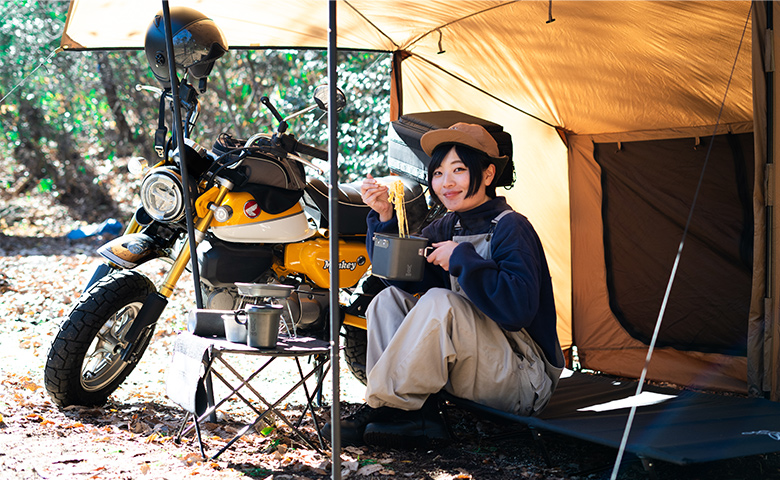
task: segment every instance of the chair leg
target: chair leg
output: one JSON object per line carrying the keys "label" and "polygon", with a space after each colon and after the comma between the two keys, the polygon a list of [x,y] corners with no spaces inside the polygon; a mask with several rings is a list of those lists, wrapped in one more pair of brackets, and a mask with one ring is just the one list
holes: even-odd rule
{"label": "chair leg", "polygon": [[530,434],[531,432],[532,437],[535,442],[539,447],[541,451],[546,464],[550,469],[552,466],[552,461],[543,438],[540,431],[534,427],[528,426]]}
{"label": "chair leg", "polygon": [[431,394],[435,395],[435,399],[437,406],[438,411],[444,422],[445,427],[449,436],[453,440],[457,439],[454,431],[452,428],[452,421],[448,412],[447,403],[443,398],[437,394]]}
{"label": "chair leg", "polygon": [[645,457],[639,457],[642,463],[644,469],[648,474],[651,480],[658,480],[657,471],[656,473],[655,466],[653,460]]}
{"label": "chair leg", "polygon": [[197,421],[197,418],[194,418],[195,428],[197,436],[198,443],[201,455],[204,461],[208,459],[207,455],[206,455],[203,443],[202,438],[200,427]]}
{"label": "chair leg", "polygon": [[189,412],[185,412],[185,415],[182,421],[177,430],[173,440],[177,445],[181,443],[181,439],[183,435],[184,430],[189,419],[193,414]]}

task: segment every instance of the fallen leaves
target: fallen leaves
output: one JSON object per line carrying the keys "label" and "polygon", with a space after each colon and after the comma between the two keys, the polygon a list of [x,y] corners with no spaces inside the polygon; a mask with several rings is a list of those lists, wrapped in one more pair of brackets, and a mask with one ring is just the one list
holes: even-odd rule
{"label": "fallen leaves", "polygon": [[192,452],[194,453],[189,453],[189,454],[182,458],[182,462],[186,464],[187,466],[191,466],[197,463],[203,462],[203,458],[200,454]]}

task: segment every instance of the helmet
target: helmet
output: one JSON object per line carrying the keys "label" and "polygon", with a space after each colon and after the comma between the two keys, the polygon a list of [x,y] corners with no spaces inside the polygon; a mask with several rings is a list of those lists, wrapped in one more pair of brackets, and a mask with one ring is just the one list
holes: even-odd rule
{"label": "helmet", "polygon": [[[172,7],[170,11],[171,27],[173,38],[173,45],[176,67],[188,70],[191,75],[197,79],[202,79],[208,76],[213,66],[215,60],[221,57],[228,49],[228,45],[222,32],[212,20],[196,10],[188,7]],[[159,11],[149,26],[145,40],[145,52],[152,71],[157,80],[167,86],[170,82],[170,78],[162,11]]]}

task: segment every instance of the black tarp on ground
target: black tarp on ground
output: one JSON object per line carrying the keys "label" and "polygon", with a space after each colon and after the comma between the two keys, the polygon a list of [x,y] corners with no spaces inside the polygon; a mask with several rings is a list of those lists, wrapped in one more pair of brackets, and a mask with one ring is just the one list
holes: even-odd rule
{"label": "black tarp on ground", "polygon": [[[641,397],[651,401],[665,399],[657,403],[638,407],[625,451],[639,456],[684,465],[780,451],[780,404],[766,400],[646,387]],[[461,407],[496,418],[519,423],[615,448],[619,448],[631,406],[629,402],[636,392],[637,383],[633,381],[616,380],[603,376],[569,372],[568,376],[562,378],[547,408],[537,417],[524,417],[510,414],[444,394],[444,398]]]}

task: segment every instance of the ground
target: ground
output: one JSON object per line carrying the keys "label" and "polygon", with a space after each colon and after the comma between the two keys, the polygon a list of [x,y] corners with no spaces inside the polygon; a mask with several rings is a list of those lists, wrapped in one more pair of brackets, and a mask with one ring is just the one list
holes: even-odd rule
{"label": "ground", "polygon": [[[183,279],[160,323],[151,346],[137,369],[102,408],[56,408],[42,387],[43,366],[50,342],[99,260],[94,251],[106,239],[98,236],[72,241],[63,236],[82,223],[45,193],[5,199],[0,206],[0,451],[0,479],[77,478],[122,479],[177,479],[194,475],[205,478],[331,479],[330,457],[303,445],[279,422],[272,431],[252,432],[214,461],[202,461],[193,435],[186,436],[180,445],[171,440],[184,412],[165,395],[165,367],[170,362],[172,341],[183,328],[186,311],[193,306],[191,278]],[[451,446],[431,451],[384,451],[367,448],[345,448],[341,456],[342,478],[477,479],[551,478],[564,479],[609,479],[617,451],[552,433],[543,433],[540,442],[523,426],[496,424],[456,409],[447,409],[456,440]],[[780,478],[780,456],[763,455],[688,467],[655,462],[655,472],[663,479],[739,479]],[[224,443],[238,428],[236,421],[244,417],[237,404],[227,405],[222,422],[206,425],[204,437],[211,452]],[[340,372],[342,411],[348,414],[362,402],[362,388],[342,365]],[[628,458],[618,477],[627,480],[651,478],[635,458]],[[284,413],[296,418],[300,413],[302,401],[294,399],[284,406]],[[165,264],[146,267],[144,272],[156,281],[165,273]],[[280,383],[291,371],[275,371],[271,383]],[[313,437],[313,429],[307,417],[303,430]],[[327,419],[330,412],[326,407],[320,413]],[[551,461],[545,462],[544,447]],[[326,393],[325,404],[332,400]]]}

